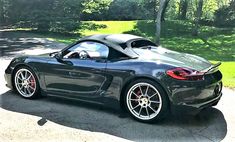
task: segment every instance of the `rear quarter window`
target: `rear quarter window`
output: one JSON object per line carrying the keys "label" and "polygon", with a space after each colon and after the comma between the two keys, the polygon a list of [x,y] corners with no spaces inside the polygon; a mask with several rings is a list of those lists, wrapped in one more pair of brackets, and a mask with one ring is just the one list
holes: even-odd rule
{"label": "rear quarter window", "polygon": [[158,46],[156,44],[148,40],[139,40],[131,42],[131,47],[136,48],[147,46]]}

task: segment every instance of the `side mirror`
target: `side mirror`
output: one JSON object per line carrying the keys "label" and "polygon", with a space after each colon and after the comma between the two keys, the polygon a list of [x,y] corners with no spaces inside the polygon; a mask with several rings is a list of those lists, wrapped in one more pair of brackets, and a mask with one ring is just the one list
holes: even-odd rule
{"label": "side mirror", "polygon": [[57,61],[61,63],[69,65],[73,65],[74,64],[70,61],[63,60],[62,52],[59,52],[55,53],[53,57],[56,58]]}
{"label": "side mirror", "polygon": [[57,59],[58,61],[62,61],[62,57],[63,59],[62,54],[61,52],[56,52],[58,53],[55,53],[53,57]]}

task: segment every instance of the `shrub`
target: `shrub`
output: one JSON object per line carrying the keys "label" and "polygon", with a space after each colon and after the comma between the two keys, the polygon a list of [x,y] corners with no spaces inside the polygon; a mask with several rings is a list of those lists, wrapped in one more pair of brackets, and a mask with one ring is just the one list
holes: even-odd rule
{"label": "shrub", "polygon": [[235,1],[231,1],[229,6],[224,6],[216,11],[215,14],[215,18],[214,23],[216,26],[223,27],[234,27],[235,25]]}

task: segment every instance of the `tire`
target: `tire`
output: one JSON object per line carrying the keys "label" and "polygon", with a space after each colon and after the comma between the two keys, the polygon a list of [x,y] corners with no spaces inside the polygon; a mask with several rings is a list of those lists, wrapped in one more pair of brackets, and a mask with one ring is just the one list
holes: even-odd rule
{"label": "tire", "polygon": [[39,83],[37,77],[33,71],[29,67],[23,66],[16,69],[16,70],[13,77],[14,77],[14,87],[17,93],[24,98],[30,99],[34,99],[39,97],[40,95],[40,88]]}
{"label": "tire", "polygon": [[146,79],[138,79],[129,84],[124,94],[124,103],[125,107],[130,115],[135,119],[142,122],[151,123],[156,122],[165,118],[169,111],[168,109],[168,105],[169,103],[167,95],[160,85],[157,83],[153,81]]}

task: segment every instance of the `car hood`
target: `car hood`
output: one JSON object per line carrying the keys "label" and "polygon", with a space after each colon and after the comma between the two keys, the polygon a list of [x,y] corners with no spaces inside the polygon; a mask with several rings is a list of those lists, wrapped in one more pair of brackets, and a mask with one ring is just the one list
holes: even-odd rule
{"label": "car hood", "polygon": [[45,54],[36,55],[39,57],[50,57],[50,54],[52,53],[43,53]]}
{"label": "car hood", "polygon": [[150,60],[159,64],[162,63],[171,65],[175,67],[182,67],[194,69],[200,71],[204,70],[210,67],[211,67],[212,64],[208,61],[201,57],[195,55],[184,53],[182,53],[166,49],[161,47],[156,47],[158,48],[150,49],[134,49],[134,50],[138,55],[139,53],[139,59]]}

